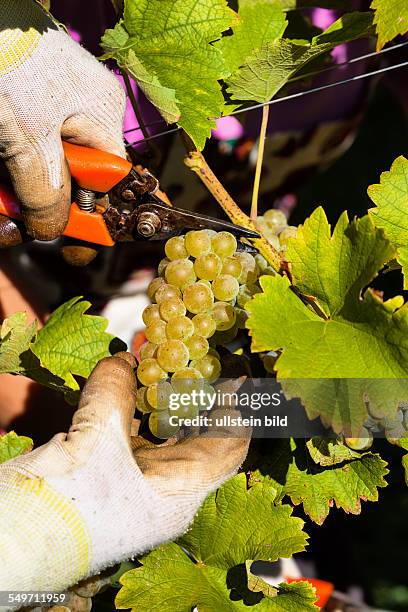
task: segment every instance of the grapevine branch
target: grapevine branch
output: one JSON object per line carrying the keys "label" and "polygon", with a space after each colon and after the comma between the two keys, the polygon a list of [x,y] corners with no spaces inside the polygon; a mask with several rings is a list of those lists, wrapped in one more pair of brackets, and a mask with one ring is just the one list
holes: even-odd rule
{"label": "grapevine branch", "polygon": [[[254,223],[239,207],[212,171],[201,152],[194,150],[189,150],[187,155],[184,160],[185,165],[195,173],[214,197],[231,220],[235,224],[251,229],[260,233]],[[281,267],[281,258],[277,250],[261,235],[261,237],[253,240],[253,244],[274,268],[275,270],[279,271]]]}

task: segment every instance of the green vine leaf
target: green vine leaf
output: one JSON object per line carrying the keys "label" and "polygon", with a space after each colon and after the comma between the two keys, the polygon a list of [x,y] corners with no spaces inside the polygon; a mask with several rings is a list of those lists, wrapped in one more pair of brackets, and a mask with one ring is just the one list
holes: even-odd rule
{"label": "green vine leaf", "polygon": [[221,37],[222,32],[228,29],[236,19],[236,15],[228,6],[226,0],[125,0],[123,19],[111,30],[107,30],[101,44],[106,53],[104,58],[112,58],[133,77],[149,99],[159,110],[168,123],[177,122],[189,135],[198,148],[202,149],[215,124],[214,118],[221,117],[224,101],[219,80],[228,76],[228,71],[220,50],[210,44]]}
{"label": "green vine leaf", "polygon": [[12,373],[16,374],[21,373],[24,369],[21,362],[21,354],[28,350],[31,342],[35,336],[37,328],[36,321],[28,325],[26,312],[18,312],[3,321],[0,330],[0,373]]}
{"label": "green vine leaf", "polygon": [[322,33],[312,39],[311,43],[304,41],[293,41],[286,39],[278,39],[272,42],[267,42],[251,54],[243,65],[227,80],[228,91],[233,100],[267,102],[299,71],[307,64],[322,54],[332,50],[336,46],[352,40],[370,35],[372,28],[372,14],[355,12],[344,15]]}
{"label": "green vine leaf", "polygon": [[398,249],[397,260],[401,264],[404,276],[404,289],[408,289],[408,160],[404,157],[400,156],[393,163],[390,170],[381,174],[380,180],[380,184],[371,185],[368,189],[368,194],[376,206],[376,208],[371,208],[369,212],[376,226],[383,229],[386,236],[394,246]]}
{"label": "green vine leaf", "polygon": [[315,610],[313,603],[316,599],[312,588],[304,583],[293,585],[281,585],[268,593],[249,591],[247,583],[247,573],[245,563],[249,559],[275,560],[281,556],[289,556],[304,549],[308,535],[302,531],[303,521],[291,515],[293,510],[287,505],[275,505],[276,490],[268,481],[248,489],[245,474],[241,474],[231,479],[216,492],[208,497],[197,514],[190,530],[178,543],[170,543],[156,549],[141,559],[142,567],[129,571],[121,577],[122,588],[116,599],[116,608],[137,610],[158,608],[164,612],[172,612],[176,608],[182,612],[188,612],[195,607],[201,612],[217,610],[244,611],[251,605],[260,610],[305,610]]}
{"label": "green vine leaf", "polygon": [[348,513],[357,514],[361,513],[361,500],[378,501],[378,488],[387,486],[384,476],[388,473],[385,463],[378,454],[369,453],[360,453],[358,457],[330,467],[323,467],[310,462],[309,453],[304,440],[290,440],[278,440],[273,453],[259,469],[252,473],[251,483],[263,482],[268,479],[278,491],[278,495],[281,500],[287,495],[295,505],[302,504],[305,512],[316,524],[322,524],[328,515],[330,508],[333,504]]}
{"label": "green vine leaf", "polygon": [[255,50],[259,48],[264,44],[273,42],[282,36],[287,25],[286,15],[279,2],[271,2],[268,0],[240,0],[239,5],[239,20],[233,28],[233,35],[224,37],[214,45],[221,50],[225,61],[230,73],[235,72]]}
{"label": "green vine leaf", "polygon": [[[74,376],[87,378],[99,360],[110,355],[114,337],[106,332],[107,320],[102,317],[85,315],[91,304],[80,297],[75,297],[61,306],[51,315],[46,324],[39,332],[37,338],[31,345],[31,350],[24,361],[25,373],[39,382],[67,392],[71,398],[76,398],[80,387]],[[77,393],[70,393],[70,390]]]}
{"label": "green vine leaf", "polygon": [[24,436],[19,436],[13,431],[12,431],[4,435],[0,436],[0,464],[5,462],[18,456],[24,454],[28,452],[32,449],[33,445],[33,441],[29,438]]}
{"label": "green vine leaf", "polygon": [[289,241],[286,256],[291,265],[294,288],[303,295],[312,296],[315,309],[300,299],[287,278],[279,276],[261,278],[262,293],[255,296],[247,305],[249,316],[247,326],[252,337],[252,351],[283,350],[275,365],[287,398],[300,396],[310,418],[320,416],[324,424],[333,427],[334,431],[358,436],[362,425],[367,416],[367,401],[385,416],[395,417],[399,402],[406,400],[407,392],[405,381],[408,371],[408,307],[400,296],[385,302],[373,291],[365,288],[385,263],[394,257],[395,250],[384,237],[382,230],[376,229],[369,216],[348,223],[347,213],[342,214],[331,237],[328,221],[322,208],[318,208],[298,231],[298,237]]}
{"label": "green vine leaf", "polygon": [[405,34],[408,30],[408,5],[406,0],[373,0],[370,8],[375,11],[374,22],[376,26],[376,30],[378,35],[377,52],[388,42],[395,38],[396,36]]}

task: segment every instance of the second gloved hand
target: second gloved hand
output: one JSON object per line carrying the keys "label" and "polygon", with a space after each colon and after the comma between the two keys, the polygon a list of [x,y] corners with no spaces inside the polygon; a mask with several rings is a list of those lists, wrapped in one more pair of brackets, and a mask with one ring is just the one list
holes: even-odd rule
{"label": "second gloved hand", "polygon": [[67,222],[71,198],[71,185],[69,169],[64,156],[61,139],[96,148],[121,156],[125,155],[122,133],[125,98],[124,92],[113,74],[89,53],[69,37],[34,0],[3,0],[0,4],[0,159],[4,160],[11,177],[15,191],[21,203],[27,231],[32,237],[42,240],[54,239],[62,233]]}

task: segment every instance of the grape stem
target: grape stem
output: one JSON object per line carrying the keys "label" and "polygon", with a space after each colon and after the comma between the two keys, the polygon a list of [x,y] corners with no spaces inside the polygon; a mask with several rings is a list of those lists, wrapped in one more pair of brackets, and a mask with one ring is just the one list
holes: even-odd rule
{"label": "grape stem", "polygon": [[[185,165],[194,172],[217,201],[233,223],[257,231],[261,233],[254,223],[239,207],[227,191],[208,165],[202,153],[191,146],[192,143],[183,138],[188,153],[184,160]],[[261,237],[253,240],[253,244],[274,268],[275,270],[279,271],[281,267],[281,258],[279,252],[261,234]]]}
{"label": "grape stem", "polygon": [[267,127],[268,126],[269,112],[269,105],[267,104],[263,106],[261,127],[260,132],[257,159],[251,205],[251,211],[250,215],[252,220],[255,221],[258,215],[258,200],[260,181],[263,161]]}

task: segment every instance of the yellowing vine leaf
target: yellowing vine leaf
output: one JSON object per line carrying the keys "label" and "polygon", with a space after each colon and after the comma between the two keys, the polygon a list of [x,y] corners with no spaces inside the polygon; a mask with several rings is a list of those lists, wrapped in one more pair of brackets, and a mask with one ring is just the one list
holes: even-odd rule
{"label": "yellowing vine leaf", "polygon": [[314,606],[315,596],[313,589],[307,583],[282,584],[266,593],[251,591],[248,587],[248,578],[245,564],[248,559],[276,560],[280,556],[289,556],[295,552],[303,550],[308,536],[302,531],[303,520],[291,516],[292,510],[289,505],[274,505],[275,490],[270,483],[259,484],[248,490],[245,475],[241,473],[226,483],[215,493],[209,496],[199,511],[189,532],[179,542],[162,545],[141,559],[142,567],[129,571],[121,577],[122,588],[116,598],[116,606],[120,609],[145,610],[159,609],[163,612],[189,612],[195,607],[201,612],[220,610],[234,612],[248,610],[248,605],[254,606],[255,610],[299,612],[317,610]]}
{"label": "yellowing vine leaf", "polygon": [[338,45],[370,34],[372,27],[372,13],[355,13],[345,14],[322,33],[312,39],[311,43],[304,41],[294,41],[279,38],[273,41],[268,41],[250,55],[242,66],[232,74],[227,81],[228,91],[233,100],[267,102],[299,71],[308,63],[322,54],[331,50]]}
{"label": "yellowing vine leaf", "polygon": [[368,189],[368,194],[376,206],[369,211],[376,226],[383,229],[386,236],[394,246],[398,248],[397,259],[401,265],[404,275],[404,289],[408,289],[408,160],[404,157],[400,156],[393,163],[390,170],[381,174],[380,180],[380,184],[371,185]]}
{"label": "yellowing vine leaf", "polygon": [[14,458],[31,450],[33,446],[33,442],[30,438],[23,436],[19,436],[13,431],[12,431],[4,435],[0,436],[0,464],[4,462]]}
{"label": "yellowing vine leaf", "polygon": [[177,121],[189,135],[197,147],[201,149],[215,124],[214,118],[221,116],[224,101],[219,80],[229,75],[221,52],[210,43],[220,38],[222,33],[230,27],[236,18],[236,14],[228,8],[226,0],[125,0],[123,19],[111,30],[107,30],[102,39],[102,46],[106,53],[105,58],[111,57],[134,78],[140,87],[169,123]]}
{"label": "yellowing vine leaf", "polygon": [[26,312],[19,312],[4,320],[0,328],[0,373],[20,373],[24,369],[21,362],[21,354],[28,350],[31,342],[36,334],[37,326],[36,322],[28,325]]}
{"label": "yellowing vine leaf", "polygon": [[270,480],[271,484],[277,489],[279,498],[289,496],[294,505],[303,504],[304,510],[315,523],[322,524],[326,518],[332,504],[348,513],[357,514],[361,513],[361,500],[378,501],[378,488],[387,486],[384,476],[388,473],[385,462],[377,454],[367,453],[361,453],[359,457],[328,467],[316,465],[310,461],[309,454],[304,441],[289,439],[277,441],[272,457],[267,458],[261,467],[252,474],[251,482]]}
{"label": "yellowing vine leaf", "polygon": [[394,256],[395,250],[384,237],[382,230],[376,229],[369,215],[349,223],[346,212],[342,215],[331,236],[328,222],[323,209],[318,208],[298,231],[298,237],[289,241],[286,257],[290,263],[295,290],[313,298],[323,316],[319,315],[293,291],[288,278],[278,276],[261,278],[262,293],[256,295],[246,307],[250,315],[247,323],[254,351],[283,350],[274,367],[288,397],[300,397],[310,418],[320,416],[324,424],[335,430],[357,435],[367,415],[367,399],[386,416],[395,416],[399,402],[407,399],[408,351],[408,307],[399,296],[386,302],[370,289],[365,289],[384,264]]}
{"label": "yellowing vine leaf", "polygon": [[376,26],[376,30],[378,35],[377,52],[388,42],[397,36],[405,34],[408,30],[408,3],[404,0],[373,0],[371,6],[375,13],[374,22]]}

